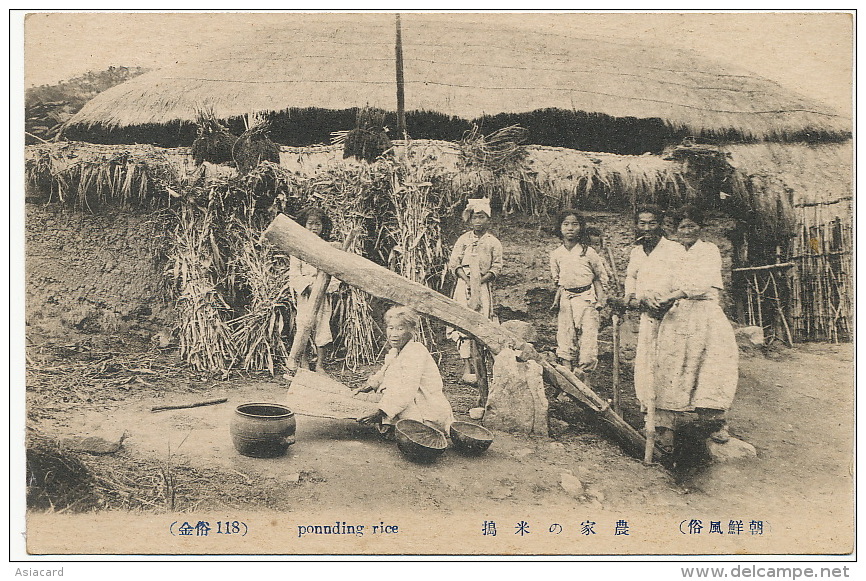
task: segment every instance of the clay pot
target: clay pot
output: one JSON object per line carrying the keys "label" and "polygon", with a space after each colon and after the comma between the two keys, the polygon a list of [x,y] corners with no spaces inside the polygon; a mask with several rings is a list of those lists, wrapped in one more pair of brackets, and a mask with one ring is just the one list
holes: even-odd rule
{"label": "clay pot", "polygon": [[295,442],[294,436],[296,428],[296,421],[293,412],[284,405],[271,403],[247,403],[237,407],[230,426],[230,431],[234,445],[238,452],[246,456],[261,458],[277,457],[284,454],[289,446]]}

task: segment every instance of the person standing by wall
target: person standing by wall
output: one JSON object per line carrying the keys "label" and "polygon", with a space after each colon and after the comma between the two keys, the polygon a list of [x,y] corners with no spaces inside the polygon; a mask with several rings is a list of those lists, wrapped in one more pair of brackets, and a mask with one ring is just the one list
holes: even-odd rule
{"label": "person standing by wall", "polygon": [[[491,215],[490,201],[486,198],[475,199],[470,197],[462,216],[470,229],[458,238],[448,261],[448,268],[457,278],[452,298],[460,304],[480,313],[488,318],[493,318],[493,282],[500,273],[503,265],[503,250],[501,242],[488,231]],[[469,384],[475,384],[477,380],[476,370],[472,367],[470,338],[454,329],[447,328],[447,337],[456,342],[460,356],[463,361],[462,382]],[[477,282],[472,280],[473,270],[478,278]]]}
{"label": "person standing by wall", "polygon": [[[655,205],[645,205],[637,208],[635,215],[636,244],[631,251],[625,282],[625,300],[627,308],[641,312],[634,369],[634,383],[636,395],[645,413],[651,404],[654,410],[654,380],[659,324],[668,305],[663,302],[674,290],[674,272],[681,264],[685,250],[681,245],[666,238],[662,228],[663,212]],[[660,429],[657,444],[666,451],[672,449],[674,434],[672,430]]]}
{"label": "person standing by wall", "polygon": [[712,431],[710,438],[718,443],[729,441],[725,415],[734,398],[738,381],[738,350],[732,326],[719,304],[719,295],[723,288],[720,251],[716,245],[700,239],[705,216],[697,206],[685,206],[674,215],[675,237],[686,249],[674,278],[674,290],[662,298],[662,304],[672,304],[659,325],[656,365],[654,376],[656,395],[656,424],[674,433],[684,412],[696,412],[699,420]]}
{"label": "person standing by wall", "polygon": [[580,372],[588,372],[596,367],[598,354],[597,339],[599,324],[599,310],[606,306],[607,296],[608,274],[599,255],[591,246],[585,219],[577,210],[564,210],[558,217],[556,229],[563,243],[550,253],[551,275],[557,287],[553,308],[558,310],[557,343],[557,355],[564,366],[571,370],[575,358]]}

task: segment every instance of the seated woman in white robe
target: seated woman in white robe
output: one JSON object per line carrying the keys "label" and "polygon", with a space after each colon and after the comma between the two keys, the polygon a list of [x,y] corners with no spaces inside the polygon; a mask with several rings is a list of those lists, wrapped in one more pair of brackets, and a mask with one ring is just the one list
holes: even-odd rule
{"label": "seated woman in white robe", "polygon": [[734,398],[738,381],[738,351],[732,326],[719,304],[719,294],[723,287],[721,272],[721,256],[718,246],[700,239],[704,216],[698,208],[686,205],[675,218],[677,240],[687,249],[674,278],[675,290],[661,301],[674,304],[659,324],[654,381],[656,396],[656,423],[659,430],[659,443],[664,449],[672,446],[674,433],[682,412],[697,412],[699,418],[715,430],[710,438],[722,444],[729,439],[724,416]]}
{"label": "seated woman in white robe", "polygon": [[410,419],[418,421],[447,433],[454,419],[452,409],[443,392],[443,383],[438,367],[426,347],[413,339],[420,322],[418,314],[406,307],[394,307],[385,313],[386,336],[391,348],[380,371],[370,377],[364,386],[354,391],[357,393],[376,390],[383,394],[379,404],[379,410],[373,414],[359,419],[359,423],[369,423],[387,426],[401,419]]}

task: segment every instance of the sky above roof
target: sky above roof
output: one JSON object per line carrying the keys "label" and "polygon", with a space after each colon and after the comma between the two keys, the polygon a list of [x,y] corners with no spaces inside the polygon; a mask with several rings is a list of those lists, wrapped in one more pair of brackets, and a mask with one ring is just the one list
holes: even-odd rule
{"label": "sky above roof", "polygon": [[[405,14],[403,18],[406,26],[419,19],[445,22],[449,18],[459,19],[463,25],[483,18],[486,24],[497,18],[507,25],[577,36],[600,36],[689,51],[720,62],[739,66],[833,107],[850,116],[852,108],[853,19],[850,14],[830,13],[756,13],[650,13],[488,14],[481,16],[474,14],[445,15]],[[228,44],[240,38],[248,39],[257,27],[278,25],[281,19],[292,19],[293,15],[237,13],[198,14],[182,13],[31,13],[25,18],[24,47],[25,87],[56,83],[91,70],[103,70],[113,65],[158,68],[169,65],[197,51]],[[305,18],[358,18],[352,15],[319,13]],[[364,14],[362,18],[391,18],[387,15]]]}

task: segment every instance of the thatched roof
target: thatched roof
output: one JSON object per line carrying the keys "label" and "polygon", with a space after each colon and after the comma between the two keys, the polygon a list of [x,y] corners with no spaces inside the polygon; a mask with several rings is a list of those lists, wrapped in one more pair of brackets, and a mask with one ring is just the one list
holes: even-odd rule
{"label": "thatched roof", "polygon": [[838,220],[851,225],[853,217],[854,184],[853,163],[854,159],[853,140],[840,143],[814,145],[808,144],[783,144],[770,143],[728,146],[724,149],[731,154],[731,163],[743,178],[751,182],[751,187],[758,195],[753,197],[753,202],[765,214],[779,213],[784,215],[790,223],[808,227]]}
{"label": "thatched roof", "polygon": [[[687,164],[657,155],[630,156],[541,146],[527,146],[525,160],[511,171],[497,172],[483,168],[465,167],[457,143],[429,140],[413,140],[410,153],[412,158],[436,168],[450,181],[449,190],[458,197],[491,191],[508,212],[539,213],[567,206],[583,207],[626,208],[646,200],[674,206],[697,195],[689,181]],[[734,170],[730,187],[736,203],[757,213],[768,236],[792,234],[794,225],[809,226],[839,220],[849,224],[853,216],[853,142],[814,145],[765,143],[725,146]],[[26,147],[28,184],[51,192],[52,197],[84,205],[87,199],[112,199],[139,204],[167,203],[166,188],[197,170],[189,148],[162,149],[146,145],[100,145],[81,142],[60,142]],[[334,167],[350,170],[362,162],[343,159],[341,145],[304,147],[280,147],[280,166],[291,175],[313,176]],[[393,142],[398,149],[406,146],[401,140]]]}
{"label": "thatched roof", "polygon": [[[507,22],[464,21],[460,16],[403,15],[406,109],[435,111],[471,119],[486,114],[556,108],[606,114],[615,117],[657,118],[695,133],[735,131],[747,137],[780,137],[807,132],[846,134],[851,131],[851,120],[831,109],[748,72],[673,50],[595,38],[568,36],[537,29],[508,27]],[[257,30],[223,50],[208,47],[207,52],[141,76],[106,91],[87,103],[69,123],[115,127],[194,119],[196,110],[208,106],[222,119],[252,112],[310,108],[341,109],[368,105],[393,111],[395,104],[394,15],[295,15],[287,15],[276,28]],[[578,19],[581,15],[558,15]]]}

